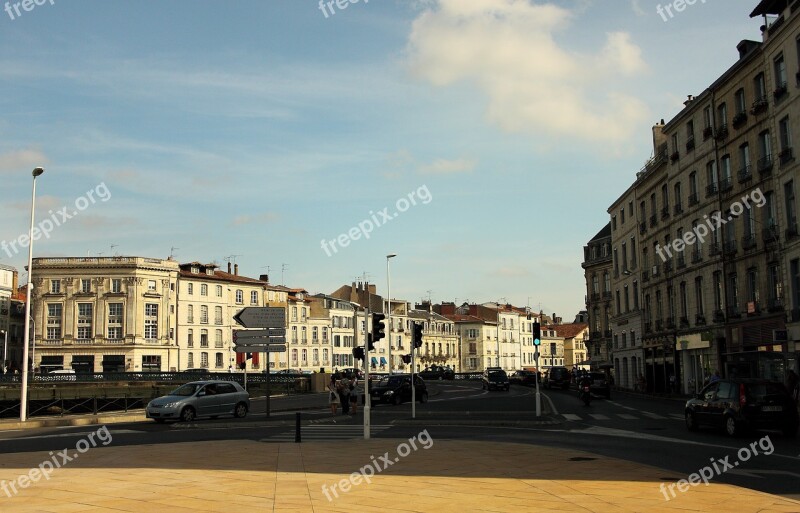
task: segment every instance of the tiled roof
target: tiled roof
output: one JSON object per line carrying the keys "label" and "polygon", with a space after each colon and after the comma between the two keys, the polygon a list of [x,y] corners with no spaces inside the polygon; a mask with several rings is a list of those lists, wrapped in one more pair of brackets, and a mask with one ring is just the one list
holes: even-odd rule
{"label": "tiled roof", "polygon": [[567,324],[551,325],[546,328],[550,330],[555,330],[559,337],[569,338],[573,338],[578,335],[582,331],[588,329],[588,323],[573,323],[571,324]]}

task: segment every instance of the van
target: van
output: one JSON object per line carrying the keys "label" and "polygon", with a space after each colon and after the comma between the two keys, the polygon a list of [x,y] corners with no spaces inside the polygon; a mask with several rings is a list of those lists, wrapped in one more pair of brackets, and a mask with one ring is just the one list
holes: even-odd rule
{"label": "van", "polygon": [[570,385],[570,379],[571,379],[569,370],[565,367],[553,367],[549,369],[547,378],[545,382],[546,388],[555,388],[568,389]]}

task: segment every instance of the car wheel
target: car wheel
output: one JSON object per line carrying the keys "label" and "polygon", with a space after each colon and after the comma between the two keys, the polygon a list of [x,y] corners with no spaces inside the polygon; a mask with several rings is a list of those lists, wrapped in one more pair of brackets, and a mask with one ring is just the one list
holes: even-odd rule
{"label": "car wheel", "polygon": [[190,422],[196,419],[196,413],[193,407],[187,406],[181,412],[180,416],[180,420],[184,422]]}
{"label": "car wheel", "polygon": [[789,426],[784,427],[782,431],[783,431],[784,436],[790,438],[797,438],[798,424],[794,424]]}
{"label": "car wheel", "polygon": [[396,405],[400,405],[401,403],[401,398],[399,394],[396,394],[393,398],[393,404]]}
{"label": "car wheel", "polygon": [[427,403],[428,399],[428,395],[427,391],[423,391],[420,397],[420,402],[423,403]]}
{"label": "car wheel", "polygon": [[685,411],[685,420],[686,426],[689,431],[694,431],[698,429],[698,425],[695,417],[693,412],[689,411]]}
{"label": "car wheel", "polygon": [[234,417],[238,418],[242,418],[246,416],[248,411],[248,409],[245,403],[238,403],[235,408],[234,413]]}
{"label": "car wheel", "polygon": [[725,419],[725,430],[728,435],[732,437],[738,436],[740,431],[738,424],[733,416],[727,416]]}

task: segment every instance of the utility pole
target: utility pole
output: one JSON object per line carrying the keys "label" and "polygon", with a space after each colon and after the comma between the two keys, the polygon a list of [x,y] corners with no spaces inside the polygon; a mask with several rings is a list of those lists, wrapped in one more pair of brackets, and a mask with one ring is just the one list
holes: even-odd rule
{"label": "utility pole", "polygon": [[365,324],[364,351],[365,373],[365,393],[364,416],[364,439],[369,441],[371,433],[370,423],[371,407],[371,401],[369,389],[369,375],[370,363],[369,359],[370,319],[370,306],[371,302],[369,286],[365,280],[364,285],[367,292],[367,303],[365,311]]}

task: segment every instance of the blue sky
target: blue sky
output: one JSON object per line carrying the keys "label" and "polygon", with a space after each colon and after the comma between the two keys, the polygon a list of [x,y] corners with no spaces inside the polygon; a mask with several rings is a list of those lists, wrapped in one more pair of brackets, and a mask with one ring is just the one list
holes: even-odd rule
{"label": "blue sky", "polygon": [[[365,273],[385,292],[387,252],[399,254],[392,262],[392,297],[483,302],[501,298],[571,319],[583,306],[582,246],[607,222],[606,208],[623,192],[652,151],[650,126],[677,114],[687,94],[698,94],[737,59],[736,44],[743,39],[760,40],[760,20],[747,17],[757,1],[701,0],[665,21],[648,0],[569,0],[554,2],[523,0],[362,0],[325,17],[315,0],[145,1],[53,0],[14,17],[0,11],[0,241],[12,241],[28,231],[31,169],[43,165],[47,172],[37,180],[37,221],[104,184],[110,193],[109,201],[96,201],[34,244],[34,256],[99,255],[119,254],[166,258],[174,246],[177,260],[224,263],[233,254],[243,275],[270,273],[273,283],[281,283],[281,266],[286,263],[285,285],[327,293]],[[414,191],[427,191],[429,196],[336,253],[320,247],[386,208]],[[0,251],[0,262],[23,268],[28,254]]]}

